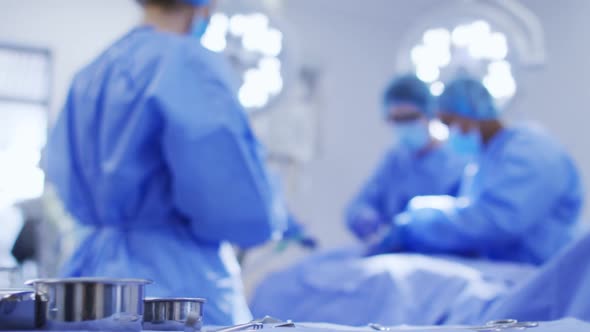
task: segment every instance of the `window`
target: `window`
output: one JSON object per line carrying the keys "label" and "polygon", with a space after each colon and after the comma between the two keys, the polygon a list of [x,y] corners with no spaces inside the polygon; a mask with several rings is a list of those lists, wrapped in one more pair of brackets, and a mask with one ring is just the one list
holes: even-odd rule
{"label": "window", "polygon": [[22,200],[37,198],[43,194],[45,178],[40,166],[41,152],[45,144],[46,139],[50,76],[50,56],[48,51],[42,50],[0,45],[0,195],[0,205],[9,205]]}

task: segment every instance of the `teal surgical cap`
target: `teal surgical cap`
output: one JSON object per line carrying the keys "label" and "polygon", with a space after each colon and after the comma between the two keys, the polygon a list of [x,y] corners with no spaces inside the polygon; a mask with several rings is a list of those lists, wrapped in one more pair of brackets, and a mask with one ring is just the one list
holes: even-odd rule
{"label": "teal surgical cap", "polygon": [[184,2],[188,4],[194,5],[196,6],[200,6],[207,5],[212,1],[210,0],[181,0]]}
{"label": "teal surgical cap", "polygon": [[494,102],[493,98],[481,81],[470,77],[461,77],[452,81],[447,84],[444,91],[438,100],[438,106],[441,111],[452,113],[472,119],[483,120],[490,120],[499,118],[499,112]]}
{"label": "teal surgical cap", "polygon": [[433,97],[427,85],[413,74],[408,74],[396,78],[389,84],[384,93],[383,100],[385,111],[387,112],[389,108],[397,104],[413,104],[429,117],[432,116],[433,108]]}
{"label": "teal surgical cap", "polygon": [[141,0],[137,0],[138,4],[144,5],[148,3],[152,3],[157,4],[161,2],[164,5],[171,5],[183,3],[195,6],[202,6],[207,5],[212,1],[210,0],[186,0],[166,1],[159,1]]}

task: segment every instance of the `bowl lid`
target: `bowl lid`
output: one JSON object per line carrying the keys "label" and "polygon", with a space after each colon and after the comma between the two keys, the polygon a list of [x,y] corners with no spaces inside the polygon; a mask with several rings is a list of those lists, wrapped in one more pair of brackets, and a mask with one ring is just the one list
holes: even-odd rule
{"label": "bowl lid", "polygon": [[94,277],[84,277],[80,278],[64,278],[42,279],[36,279],[25,282],[26,285],[49,284],[73,284],[77,283],[90,284],[105,284],[114,285],[133,284],[144,285],[153,283],[151,280],[143,279],[136,279],[130,278],[126,279]]}
{"label": "bowl lid", "polygon": [[144,302],[154,303],[159,302],[194,302],[203,303],[207,302],[206,299],[202,298],[163,298],[149,297],[151,298],[146,298],[145,297]]}
{"label": "bowl lid", "polygon": [[26,296],[31,296],[35,293],[33,289],[21,288],[15,288],[11,289],[0,289],[0,300],[9,300],[20,299]]}

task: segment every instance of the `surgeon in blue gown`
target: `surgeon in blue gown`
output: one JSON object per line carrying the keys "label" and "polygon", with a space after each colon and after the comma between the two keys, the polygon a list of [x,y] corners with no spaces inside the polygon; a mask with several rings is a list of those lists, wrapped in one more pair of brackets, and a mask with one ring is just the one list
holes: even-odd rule
{"label": "surgeon in blue gown", "polygon": [[[432,324],[440,321],[442,314],[432,297],[431,289],[445,287],[446,293],[441,297],[441,301],[446,301],[446,296],[452,297],[463,291],[470,278],[459,274],[471,275],[477,273],[475,268],[467,273],[456,263],[439,262],[428,258],[408,261],[414,257],[364,257],[367,243],[379,238],[380,227],[386,227],[388,221],[404,210],[412,197],[420,195],[456,194],[468,158],[458,154],[436,139],[430,129],[430,123],[434,116],[433,98],[427,85],[414,75],[404,75],[394,79],[386,88],[383,99],[383,115],[392,128],[395,143],[368,182],[348,207],[346,220],[349,228],[363,243],[353,248],[345,248],[316,254],[286,269],[272,273],[258,286],[250,306],[256,315],[270,315],[298,320],[311,320],[352,325],[365,325],[371,321],[386,324],[418,323]],[[429,308],[423,307],[418,303],[429,303]],[[442,270],[444,276],[437,279]]]}
{"label": "surgeon in blue gown", "polygon": [[145,13],[145,22],[122,37],[75,76],[64,108],[52,132],[48,146],[46,165],[47,174],[70,213],[90,231],[65,268],[64,277],[90,276],[151,279],[155,282],[147,288],[147,296],[203,297],[208,300],[205,309],[206,323],[224,325],[248,321],[251,317],[243,293],[239,267],[229,242],[245,248],[261,244],[285,231],[287,221],[284,204],[276,193],[277,183],[268,175],[261,150],[250,128],[244,111],[237,100],[228,68],[221,57],[201,47],[199,38],[206,29],[211,5],[208,0],[140,0]]}
{"label": "surgeon in blue gown", "polygon": [[412,200],[407,211],[392,219],[390,231],[379,244],[372,248],[374,253],[407,251],[425,253],[442,253],[534,264],[544,263],[572,240],[572,233],[577,224],[584,197],[581,178],[574,162],[566,150],[542,129],[532,126],[508,126],[503,123],[491,96],[480,81],[463,76],[449,83],[439,101],[439,116],[451,129],[449,144],[456,152],[475,157],[477,162],[468,166],[459,198],[437,197],[418,197]]}
{"label": "surgeon in blue gown", "polygon": [[455,153],[431,135],[430,124],[434,114],[434,101],[428,86],[414,75],[409,74],[398,77],[391,82],[384,93],[383,102],[384,119],[391,125],[395,144],[389,149],[380,165],[348,207],[346,217],[348,227],[360,240],[369,241],[383,225],[387,225],[394,217],[405,209],[409,200],[416,196],[427,195],[449,195],[456,194],[467,160],[464,156]]}

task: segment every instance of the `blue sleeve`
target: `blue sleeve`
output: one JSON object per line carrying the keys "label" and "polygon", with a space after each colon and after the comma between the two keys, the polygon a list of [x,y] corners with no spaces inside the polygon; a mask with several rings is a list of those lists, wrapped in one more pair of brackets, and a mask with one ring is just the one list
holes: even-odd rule
{"label": "blue sleeve", "polygon": [[457,199],[454,207],[448,210],[424,208],[408,212],[396,221],[398,230],[402,235],[404,246],[419,251],[462,252],[477,252],[491,246],[505,246],[520,240],[535,223],[543,221],[558,193],[563,191],[561,178],[567,174],[551,173],[564,168],[554,164],[555,160],[538,155],[536,149],[513,149],[511,152],[494,161],[493,171],[486,174],[485,183],[480,183],[481,189],[480,194],[475,198],[466,197]]}
{"label": "blue sleeve", "polygon": [[390,222],[389,221],[391,211],[387,211],[386,201],[390,203],[393,202],[398,203],[398,211],[400,212],[404,207],[402,206],[401,197],[391,197],[394,189],[390,187],[392,184],[391,176],[395,172],[397,161],[395,151],[388,153],[372,176],[365,184],[360,192],[347,207],[346,214],[346,220],[348,225],[355,224],[355,219],[361,216],[361,211],[365,209],[369,209],[376,213],[382,223]]}
{"label": "blue sleeve", "polygon": [[265,166],[261,149],[249,126],[243,109],[235,97],[227,80],[219,69],[223,65],[207,53],[189,52],[182,48],[171,52],[157,86],[153,101],[163,113],[163,135],[161,145],[172,177],[171,190],[175,205],[179,212],[190,220],[190,225],[195,237],[206,242],[228,241],[243,247],[258,245],[283,232],[286,226],[286,212],[282,201]]}
{"label": "blue sleeve", "polygon": [[287,228],[282,236],[286,239],[294,238],[303,234],[304,233],[304,229],[303,225],[298,222],[298,221],[292,213],[288,213],[288,223]]}
{"label": "blue sleeve", "polygon": [[64,106],[48,136],[48,140],[43,153],[42,166],[46,174],[47,180],[53,184],[55,189],[64,205],[79,223],[86,223],[98,219],[96,211],[88,202],[91,196],[89,184],[83,180],[82,167],[79,163],[78,150],[76,143],[71,137],[72,105],[72,91],[70,89]]}

